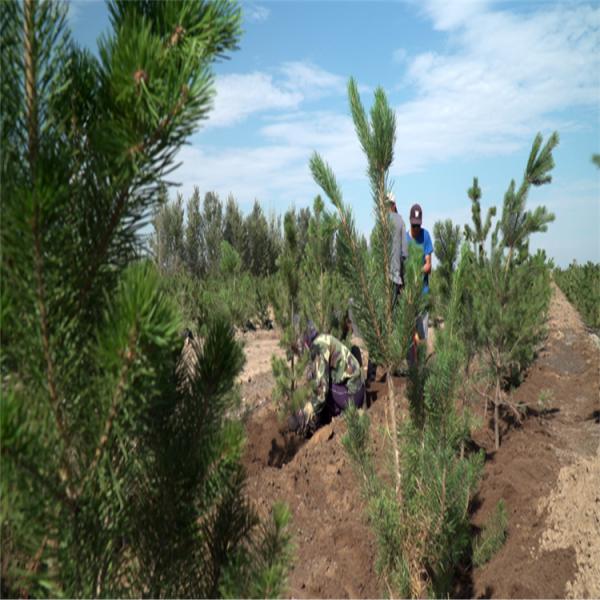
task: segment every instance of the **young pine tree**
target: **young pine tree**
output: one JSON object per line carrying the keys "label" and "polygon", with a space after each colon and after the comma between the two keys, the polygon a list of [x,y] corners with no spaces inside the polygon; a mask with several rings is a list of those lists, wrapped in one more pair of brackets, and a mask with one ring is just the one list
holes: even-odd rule
{"label": "young pine tree", "polygon": [[434,251],[439,265],[436,271],[436,277],[439,281],[437,290],[439,296],[433,300],[441,309],[440,313],[444,314],[447,308],[452,287],[452,279],[458,258],[458,254],[460,246],[461,236],[460,228],[453,225],[452,220],[447,220],[434,223]]}
{"label": "young pine tree", "polygon": [[205,255],[206,272],[210,275],[214,275],[218,274],[220,265],[220,259],[221,243],[223,239],[223,227],[222,204],[218,195],[213,192],[206,192],[204,199],[201,225],[203,244],[203,248]]}
{"label": "young pine tree", "polygon": [[307,231],[307,240],[301,265],[302,275],[301,296],[304,316],[308,319],[312,320],[319,333],[330,333],[339,338],[343,336],[344,319],[348,304],[348,299],[343,282],[334,265],[334,250],[337,221],[333,216],[326,212],[321,196],[316,196],[313,205],[313,213],[309,219]]}
{"label": "young pine tree", "polygon": [[370,440],[368,415],[352,410],[347,412],[348,432],[342,440],[357,470],[368,505],[368,514],[378,541],[377,569],[383,579],[390,597],[447,597],[451,594],[453,578],[458,565],[470,546],[470,531],[469,502],[476,489],[483,463],[483,454],[466,456],[459,451],[469,432],[467,419],[456,411],[456,402],[462,378],[462,368],[465,358],[459,330],[462,310],[462,289],[469,258],[464,250],[453,278],[444,328],[436,333],[435,352],[426,369],[413,371],[421,380],[410,383],[411,418],[403,423],[397,433],[402,466],[401,503],[391,485],[379,475],[380,471],[375,464]]}
{"label": "young pine tree", "polygon": [[181,321],[170,299],[161,293],[157,271],[146,261],[131,262],[141,250],[138,232],[157,203],[162,181],[182,145],[209,110],[212,93],[211,63],[236,47],[240,32],[240,10],[235,4],[220,2],[114,2],[109,5],[111,31],[100,40],[98,57],[75,46],[66,27],[65,3],[25,1],[2,2],[2,208],[1,230],[2,332],[0,437],[2,462],[2,591],[32,596],[107,597],[213,597],[234,589],[236,595],[281,593],[270,575],[286,564],[284,531],[287,513],[277,510],[273,524],[263,533],[243,493],[244,473],[239,461],[242,445],[242,426],[225,418],[233,384],[244,358],[227,322],[210,322],[202,348],[192,351],[195,359],[179,368]]}
{"label": "young pine tree", "polygon": [[269,226],[259,202],[255,201],[251,212],[246,218],[244,222],[244,249],[243,254],[244,264],[244,268],[254,275],[259,276],[268,274],[270,237],[269,234]]}
{"label": "young pine tree", "polygon": [[530,234],[547,231],[547,224],[554,220],[554,216],[541,205],[533,211],[526,211],[526,202],[530,188],[551,182],[550,173],[554,166],[552,152],[558,143],[558,134],[553,133],[542,149],[542,137],[539,133],[534,140],[521,185],[517,189],[513,179],[504,197],[502,213],[492,236],[490,256],[473,271],[476,283],[474,287],[474,313],[482,341],[485,359],[493,378],[495,389],[493,398],[494,416],[495,448],[499,447],[499,411],[502,404],[512,409],[518,419],[519,415],[503,393],[511,384],[519,381],[522,372],[532,360],[536,346],[544,336],[544,326],[550,298],[550,269],[543,253],[530,256],[528,249]]}
{"label": "young pine tree", "polygon": [[184,236],[184,213],[180,194],[175,201],[170,202],[165,188],[160,191],[160,200],[153,221],[154,233],[151,239],[151,245],[157,267],[162,274],[171,275],[182,270],[187,264],[186,240]]}
{"label": "young pine tree", "polygon": [[472,213],[473,229],[467,223],[464,228],[465,230],[465,239],[472,243],[473,251],[476,255],[477,261],[482,265],[486,256],[485,247],[485,243],[491,227],[493,218],[496,214],[496,207],[490,207],[487,212],[485,221],[482,225],[481,216],[481,206],[480,202],[481,196],[481,190],[478,183],[478,179],[474,177],[472,186],[467,192],[472,203],[471,207]]}
{"label": "young pine tree", "polygon": [[228,242],[241,256],[243,252],[244,234],[244,221],[240,210],[234,197],[230,194],[227,200],[223,222],[223,239]]}
{"label": "young pine tree", "polygon": [[299,252],[295,214],[290,210],[284,217],[284,249],[279,258],[278,284],[272,298],[276,320],[281,328],[280,346],[285,350],[286,358],[272,357],[272,369],[275,380],[273,398],[278,406],[280,414],[289,415],[303,407],[308,396],[309,388],[303,384],[309,357],[307,352],[298,353],[298,340],[302,332],[302,322],[300,318],[300,269],[301,257]]}
{"label": "young pine tree", "polygon": [[392,234],[386,197],[390,187],[388,174],[393,158],[395,138],[395,116],[382,89],[376,89],[374,104],[368,117],[361,102],[355,81],[351,79],[348,85],[349,101],[356,132],[368,163],[367,172],[371,188],[373,209],[376,221],[370,253],[361,243],[349,207],[343,202],[342,195],[332,170],[316,152],[311,158],[310,167],[314,178],[339,212],[338,247],[340,268],[353,301],[353,318],[368,349],[370,358],[387,369],[389,419],[388,428],[393,447],[396,489],[399,494],[401,476],[397,438],[396,395],[391,375],[405,358],[414,330],[416,318],[422,307],[422,277],[417,249],[413,246],[405,271],[405,288],[394,306],[390,255],[392,247]]}
{"label": "young pine tree", "polygon": [[193,277],[200,278],[206,273],[206,258],[205,241],[203,235],[203,220],[200,208],[200,190],[195,186],[192,196],[188,199],[186,208],[185,247],[186,264],[188,271]]}

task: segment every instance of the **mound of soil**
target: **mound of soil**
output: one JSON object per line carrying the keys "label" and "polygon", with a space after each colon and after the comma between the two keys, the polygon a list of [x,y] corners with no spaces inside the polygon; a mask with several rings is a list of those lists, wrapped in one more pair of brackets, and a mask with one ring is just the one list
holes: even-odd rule
{"label": "mound of soil", "polygon": [[[556,287],[552,300],[547,343],[524,383],[515,391],[513,399],[528,406],[528,416],[520,426],[508,420],[503,425],[502,446],[498,452],[493,452],[493,430],[486,425],[474,435],[475,442],[487,452],[483,480],[473,504],[473,531],[481,528],[501,498],[505,500],[509,517],[508,536],[504,546],[489,563],[475,570],[467,564],[458,585],[456,595],[467,597],[564,597],[568,595],[591,597],[598,594],[598,548],[600,513],[597,472],[600,431],[600,350],[592,341],[575,311]],[[278,499],[287,503],[292,511],[296,561],[289,577],[289,597],[380,597],[385,593],[375,571],[376,544],[367,522],[358,480],[340,442],[346,428],[342,419],[335,419],[306,442],[284,432],[271,404],[267,400],[268,374],[263,371],[263,380],[256,376],[242,386],[243,395],[258,385],[257,398],[250,401],[257,407],[247,418],[248,439],[244,460],[248,472],[247,493],[264,516]],[[378,430],[385,422],[385,385],[376,384],[370,413],[374,441],[379,440]],[[400,394],[406,382],[394,379]],[[375,453],[384,455],[380,440]]]}
{"label": "mound of soil", "polygon": [[540,501],[538,509],[540,514],[548,513],[547,522],[548,528],[543,532],[540,547],[542,552],[571,547],[575,549],[577,572],[574,580],[567,583],[566,590],[566,598],[600,598],[600,445],[597,454],[589,458],[581,457],[574,463],[561,469],[558,480],[558,487],[546,498]]}
{"label": "mound of soil", "polygon": [[[367,523],[359,483],[341,443],[346,428],[343,419],[337,418],[319,430],[308,440],[300,439],[292,434],[285,433],[272,406],[266,405],[252,414],[247,424],[248,439],[244,461],[248,472],[247,493],[262,514],[266,515],[275,501],[282,500],[288,504],[292,512],[296,560],[290,576],[288,593],[290,597],[302,598],[319,597],[380,597],[380,584],[375,572],[376,547],[374,537]],[[384,422],[384,402],[375,401],[369,412],[375,429]],[[375,384],[370,397],[375,400],[384,384]],[[404,385],[403,380],[396,380],[399,387]]]}

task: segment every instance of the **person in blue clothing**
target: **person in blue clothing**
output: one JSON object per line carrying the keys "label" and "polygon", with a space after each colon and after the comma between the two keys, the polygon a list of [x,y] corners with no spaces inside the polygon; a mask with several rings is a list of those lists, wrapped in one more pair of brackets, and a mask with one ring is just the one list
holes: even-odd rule
{"label": "person in blue clothing", "polygon": [[[422,227],[423,217],[423,212],[420,204],[415,204],[411,207],[410,214],[410,229],[407,233],[407,237],[408,243],[415,243],[422,247],[423,253],[423,294],[429,295],[429,277],[432,267],[432,262],[433,246],[431,237],[428,231]],[[416,329],[416,342],[426,341],[428,330],[428,310],[427,309],[417,318]],[[416,350],[414,347],[410,355],[413,355]]]}

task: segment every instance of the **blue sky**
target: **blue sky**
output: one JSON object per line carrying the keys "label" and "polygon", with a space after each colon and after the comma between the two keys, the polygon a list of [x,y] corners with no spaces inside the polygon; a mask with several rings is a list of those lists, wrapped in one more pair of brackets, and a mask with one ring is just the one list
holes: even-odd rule
{"label": "blue sky", "polygon": [[[562,266],[573,260],[600,262],[600,172],[591,162],[591,154],[600,152],[600,2],[502,1],[420,1],[243,2],[244,31],[239,50],[215,66],[217,93],[212,114],[178,156],[183,164],[170,178],[181,184],[180,190],[186,198],[196,185],[204,192],[214,190],[225,199],[232,192],[244,211],[249,211],[256,197],[267,212],[310,205],[319,190],[309,174],[308,159],[315,149],[332,165],[361,230],[368,234],[373,224],[372,203],[365,175],[366,162],[358,144],[349,113],[346,92],[347,79],[353,75],[360,86],[363,102],[369,109],[375,88],[381,84],[397,114],[397,145],[391,173],[399,210],[406,218],[413,202],[422,204],[426,227],[432,231],[435,220],[450,218],[460,225],[470,220],[470,203],[465,192],[477,175],[483,191],[483,206],[499,205],[512,177],[519,183],[535,133],[560,132],[552,184],[531,191],[528,207],[544,204],[557,216],[547,233],[533,236],[532,247],[542,247]],[[108,27],[107,11],[103,2],[79,0],[70,4],[70,20],[75,38],[93,50],[98,35]]]}

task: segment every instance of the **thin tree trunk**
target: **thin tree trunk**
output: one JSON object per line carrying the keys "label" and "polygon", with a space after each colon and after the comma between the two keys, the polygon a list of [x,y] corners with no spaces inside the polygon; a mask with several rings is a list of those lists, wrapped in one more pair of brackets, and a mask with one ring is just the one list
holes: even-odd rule
{"label": "thin tree trunk", "polygon": [[397,435],[397,424],[395,408],[395,394],[391,370],[389,369],[386,377],[388,388],[388,399],[390,410],[391,429],[390,433],[392,441],[392,445],[394,456],[394,462],[396,482],[396,494],[399,500],[400,498],[400,485],[401,479],[399,453]]}
{"label": "thin tree trunk", "polygon": [[499,404],[500,400],[499,396],[500,390],[500,384],[499,379],[497,379],[496,386],[496,390],[494,400],[494,426],[495,446],[495,450],[499,449],[500,442],[499,435]]}

